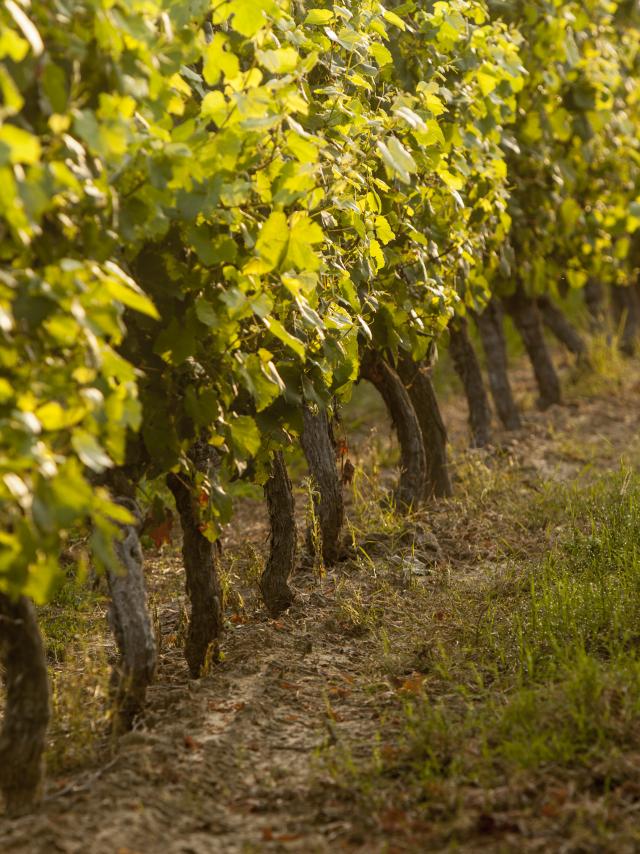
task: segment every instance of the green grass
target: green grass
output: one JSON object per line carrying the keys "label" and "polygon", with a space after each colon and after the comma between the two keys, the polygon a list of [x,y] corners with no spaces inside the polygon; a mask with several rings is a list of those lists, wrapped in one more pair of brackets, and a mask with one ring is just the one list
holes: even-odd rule
{"label": "green grass", "polygon": [[614,750],[632,749],[640,744],[640,477],[626,470],[586,487],[557,488],[553,501],[545,497],[549,519],[562,507],[568,522],[566,531],[541,564],[526,567],[503,601],[496,605],[494,596],[485,602],[480,631],[470,632],[456,653],[440,651],[436,681],[449,681],[446,697],[427,696],[407,708],[406,739],[415,772],[421,779],[489,780],[509,769],[540,769],[545,765],[568,766],[583,765]]}
{"label": "green grass", "polygon": [[39,609],[38,617],[48,659],[55,664],[65,662],[70,645],[89,630],[96,619],[96,611],[105,598],[90,586],[81,573],[80,577],[70,576],[61,585],[51,602]]}
{"label": "green grass", "polygon": [[90,585],[82,573],[78,576],[69,576],[60,587],[52,601],[38,610],[38,616],[48,662],[51,691],[52,721],[48,734],[46,762],[52,776],[63,774],[93,762],[102,748],[105,737],[108,711],[109,679],[110,668],[108,659],[111,642],[105,614],[106,602],[104,595]]}
{"label": "green grass", "polygon": [[[490,804],[493,791],[530,810],[537,821],[539,805],[555,787],[587,797],[608,797],[618,786],[633,785],[634,763],[624,758],[636,756],[640,747],[640,475],[623,469],[597,478],[592,470],[568,485],[540,483],[524,497],[516,475],[488,481],[483,473],[467,472],[459,512],[488,525],[498,510],[507,529],[521,518],[522,549],[514,541],[496,549],[496,563],[451,577],[450,585],[411,589],[408,595],[379,601],[380,615],[366,627],[379,641],[377,682],[387,699],[391,687],[396,695],[395,711],[380,721],[379,746],[372,746],[369,758],[354,759],[348,743],[327,750],[325,760],[337,783],[360,796],[368,814],[388,809],[417,810],[451,846],[469,841],[468,815],[475,815],[479,795]],[[603,808],[598,839],[607,840],[617,832]],[[587,815],[576,824],[576,832],[596,833]],[[378,559],[378,587],[388,579]],[[485,482],[482,496],[476,495],[475,479]]]}

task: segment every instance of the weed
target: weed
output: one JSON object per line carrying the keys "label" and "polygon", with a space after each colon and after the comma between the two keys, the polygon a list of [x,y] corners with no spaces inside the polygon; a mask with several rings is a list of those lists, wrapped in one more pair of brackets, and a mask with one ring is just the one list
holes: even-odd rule
{"label": "weed", "polygon": [[588,361],[583,364],[578,363],[573,374],[569,379],[570,389],[580,397],[589,397],[606,392],[610,394],[613,388],[621,388],[628,369],[628,362],[621,353],[620,346],[620,335],[618,331],[605,331],[592,334],[587,338],[588,348]]}
{"label": "weed", "polygon": [[367,601],[360,587],[351,585],[343,579],[337,584],[335,599],[338,609],[338,620],[345,630],[354,635],[366,634],[377,626],[381,618],[381,611],[375,602]]}
{"label": "weed", "polygon": [[244,610],[245,604],[243,596],[237,588],[237,583],[240,578],[237,568],[237,557],[233,555],[230,561],[221,562],[218,571],[218,576],[222,593],[223,610],[229,608],[236,613]]}
{"label": "weed", "polygon": [[[97,758],[107,722],[110,671],[107,641],[96,645],[95,638],[77,637],[67,645],[64,671],[54,668],[50,669],[52,708],[52,724],[49,731],[46,758],[47,764],[54,774],[64,773],[90,763]],[[86,713],[91,708],[91,714]]]}
{"label": "weed", "polygon": [[65,660],[68,646],[87,628],[87,624],[95,621],[101,597],[81,578],[70,576],[59,589],[51,602],[39,609],[38,616],[48,658],[54,663],[60,663]]}
{"label": "weed", "polygon": [[319,578],[323,578],[326,572],[323,557],[322,533],[319,518],[316,507],[320,496],[312,477],[306,477],[303,481],[303,487],[306,498],[306,523],[308,543],[309,544],[314,574]]}
{"label": "weed", "polygon": [[[414,694],[398,689],[400,725],[395,756],[372,750],[370,760],[349,771],[349,786],[358,787],[362,796],[402,780],[401,799],[423,804],[425,812],[452,817],[460,807],[459,791],[481,785],[489,788],[520,774],[557,779],[581,769],[587,774],[620,753],[636,750],[640,723],[640,476],[626,468],[596,480],[589,471],[567,486],[541,483],[521,498],[521,481],[510,470],[494,471],[486,461],[474,460],[467,465],[462,496],[456,499],[461,515],[480,506],[490,516],[499,501],[508,528],[527,507],[528,522],[520,526],[520,536],[536,537],[527,557],[513,548],[503,550],[504,560],[490,577],[454,576],[450,586],[439,589],[433,602],[424,590],[411,588],[402,600],[403,614],[390,598],[377,634],[380,667],[397,675],[400,686],[408,671],[418,670],[421,689]],[[345,620],[367,632],[376,625],[375,599],[350,585],[336,596]],[[382,514],[380,525],[392,524]],[[443,791],[449,793],[446,807],[443,803]]]}
{"label": "weed", "polygon": [[[640,617],[640,477],[623,470],[586,488],[569,487],[563,491],[562,503],[570,528],[540,566],[532,565],[524,576],[529,580],[511,600],[509,609],[490,608],[480,627],[473,668],[495,674],[494,662],[502,664],[502,672],[453,725],[450,714],[448,740],[457,736],[458,746],[475,737],[485,745],[484,755],[527,769],[552,761],[566,766],[621,743],[631,727],[640,702],[640,663],[637,659]],[[444,751],[437,736],[441,712],[422,709],[420,737],[427,768],[442,767]],[[471,662],[453,661],[450,670],[460,691],[469,677]],[[623,702],[615,691],[623,688]]]}
{"label": "weed", "polygon": [[414,517],[406,512],[399,513],[390,493],[381,487],[379,478],[371,477],[361,470],[357,470],[352,485],[353,510],[347,522],[349,533],[355,550],[367,561],[369,557],[367,546],[382,544],[393,552],[398,541],[412,536],[412,524]]}

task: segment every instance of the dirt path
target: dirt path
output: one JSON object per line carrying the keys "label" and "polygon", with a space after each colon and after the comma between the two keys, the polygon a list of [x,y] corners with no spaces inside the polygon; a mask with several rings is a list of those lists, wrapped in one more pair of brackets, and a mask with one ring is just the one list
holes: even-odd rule
{"label": "dirt path", "polygon": [[[181,601],[162,598],[163,582],[155,579],[159,600],[159,621],[165,638],[158,681],[150,693],[149,710],[142,728],[122,738],[113,756],[98,765],[61,780],[50,780],[46,800],[37,815],[11,821],[0,819],[0,852],[86,854],[160,854],[271,851],[408,851],[441,850],[428,844],[430,829],[405,814],[401,833],[392,809],[370,813],[349,796],[348,788],[326,762],[337,751],[343,769],[393,742],[402,708],[402,691],[411,690],[411,663],[404,674],[389,675],[381,658],[380,624],[401,620],[413,590],[403,588],[399,566],[408,552],[400,528],[376,564],[374,535],[370,548],[374,569],[364,561],[343,564],[320,582],[303,574],[296,577],[297,603],[281,621],[267,621],[258,605],[250,602],[226,634],[224,661],[213,674],[197,683],[188,679],[178,643]],[[468,491],[468,472],[482,470],[473,484],[497,471],[502,475],[518,470],[518,490],[537,490],[542,479],[569,479],[586,467],[613,468],[624,454],[637,460],[640,394],[636,381],[631,379],[588,400],[576,398],[544,415],[528,413],[526,430],[514,436],[498,435],[498,450],[456,453],[459,490]],[[410,552],[422,557],[430,545],[424,526],[432,527],[444,552],[438,564],[427,571],[425,584],[432,586],[434,609],[444,575],[452,580],[485,570],[499,559],[499,541],[512,536],[495,505],[486,510],[468,498],[438,506],[411,521]],[[447,407],[447,418],[458,446],[465,431],[463,404],[455,399]],[[265,536],[251,506],[235,528],[259,544]],[[162,577],[178,575],[178,559],[167,555],[155,567]],[[529,379],[524,376],[517,387],[526,395]],[[513,850],[504,840],[492,850]],[[394,591],[387,611],[382,596]],[[479,838],[478,850],[493,846]]]}
{"label": "dirt path", "polygon": [[97,779],[91,770],[67,784],[63,793],[50,792],[40,814],[0,826],[0,851],[65,852],[176,852],[247,851],[301,845],[308,850],[327,851],[335,838],[346,838],[356,832],[341,800],[332,799],[330,786],[313,767],[317,750],[339,737],[340,729],[347,729],[350,738],[367,744],[380,710],[379,698],[368,697],[360,683],[370,650],[366,638],[349,642],[331,627],[333,582],[307,592],[299,588],[299,602],[289,615],[277,622],[256,622],[237,627],[227,638],[225,661],[212,676],[197,682],[186,679],[178,651],[165,655],[158,682],[152,691],[145,728],[123,737],[116,757]]}

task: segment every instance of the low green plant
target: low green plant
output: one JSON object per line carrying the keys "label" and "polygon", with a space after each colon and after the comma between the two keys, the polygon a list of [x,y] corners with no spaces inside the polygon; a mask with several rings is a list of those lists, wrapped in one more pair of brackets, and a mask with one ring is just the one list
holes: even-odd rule
{"label": "low green plant", "polygon": [[310,547],[313,571],[318,578],[322,578],[326,572],[323,557],[322,534],[319,517],[316,508],[317,501],[319,500],[319,493],[313,478],[307,476],[303,481],[303,487],[306,498],[306,527],[308,534],[308,542]]}
{"label": "low green plant", "polygon": [[[429,646],[420,678],[397,688],[402,712],[398,754],[381,761],[373,755],[369,765],[361,767],[362,792],[370,791],[373,779],[402,777],[404,794],[409,791],[426,805],[441,800],[442,786],[495,785],[516,773],[564,775],[580,768],[585,771],[624,751],[637,749],[640,703],[640,475],[625,468],[591,482],[583,477],[569,485],[537,490],[532,513],[541,539],[553,528],[555,538],[547,553],[524,562],[511,559],[497,578],[481,580],[477,588],[459,579],[451,591],[444,590],[433,618],[428,616],[429,603],[421,599],[409,613],[404,642],[420,633]],[[386,668],[403,664],[402,651],[396,652],[397,638],[386,625],[379,633],[380,659]],[[348,600],[350,616],[364,622],[362,603],[351,589]],[[457,799],[453,798],[446,809],[456,811]]]}

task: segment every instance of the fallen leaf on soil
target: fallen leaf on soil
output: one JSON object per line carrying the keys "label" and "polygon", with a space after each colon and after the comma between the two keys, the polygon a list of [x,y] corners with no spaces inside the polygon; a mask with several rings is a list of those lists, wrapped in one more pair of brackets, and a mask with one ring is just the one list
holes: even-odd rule
{"label": "fallen leaf on soil", "polygon": [[330,696],[344,698],[348,696],[350,692],[348,689],[342,687],[334,686],[330,688],[328,692]]}
{"label": "fallen leaf on soil", "polygon": [[398,690],[402,693],[411,693],[417,695],[422,694],[424,682],[426,677],[423,674],[415,673],[404,681]]}
{"label": "fallen leaf on soil", "polygon": [[545,817],[551,818],[556,816],[560,813],[561,809],[560,805],[553,803],[547,802],[542,805],[540,812]]}
{"label": "fallen leaf on soil", "polygon": [[385,832],[397,832],[401,829],[401,825],[406,825],[407,817],[407,812],[396,807],[390,807],[382,812],[379,816],[380,824],[382,828]]}

